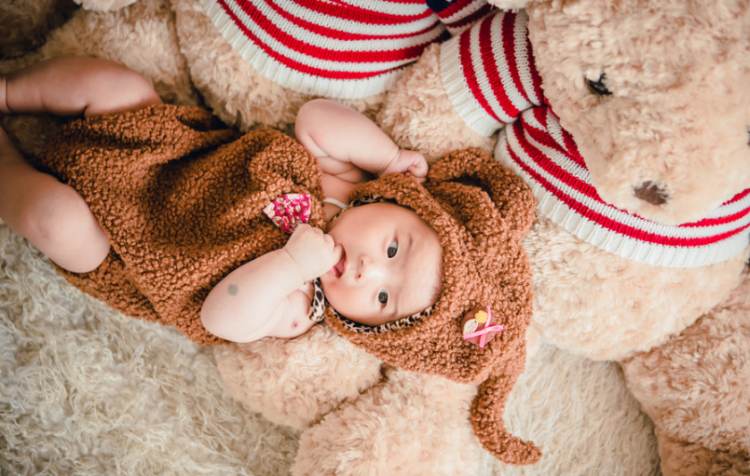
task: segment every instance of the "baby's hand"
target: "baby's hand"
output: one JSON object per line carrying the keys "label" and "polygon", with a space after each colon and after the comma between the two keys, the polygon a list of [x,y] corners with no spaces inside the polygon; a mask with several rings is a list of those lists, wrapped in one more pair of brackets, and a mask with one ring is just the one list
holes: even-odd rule
{"label": "baby's hand", "polygon": [[395,173],[404,173],[413,177],[419,182],[423,183],[428,172],[429,167],[423,155],[420,153],[413,151],[400,149],[397,154],[385,168],[378,175],[383,176]]}
{"label": "baby's hand", "polygon": [[304,282],[319,277],[327,272],[338,263],[342,256],[342,246],[335,244],[331,236],[323,233],[320,229],[312,227],[307,224],[300,224],[292,234],[284,248],[292,258]]}

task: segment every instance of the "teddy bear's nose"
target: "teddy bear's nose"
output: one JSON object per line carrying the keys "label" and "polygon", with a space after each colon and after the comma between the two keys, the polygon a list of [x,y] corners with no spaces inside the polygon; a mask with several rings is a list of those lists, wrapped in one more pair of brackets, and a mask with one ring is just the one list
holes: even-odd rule
{"label": "teddy bear's nose", "polygon": [[668,200],[668,194],[657,184],[650,181],[644,181],[640,186],[634,188],[634,193],[637,198],[654,205],[664,205]]}

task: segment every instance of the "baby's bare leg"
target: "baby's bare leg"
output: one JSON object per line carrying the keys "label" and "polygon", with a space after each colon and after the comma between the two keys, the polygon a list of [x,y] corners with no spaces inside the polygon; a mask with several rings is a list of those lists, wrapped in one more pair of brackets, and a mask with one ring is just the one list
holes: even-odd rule
{"label": "baby's bare leg", "polygon": [[40,172],[30,166],[12,144],[4,130],[0,126],[0,218],[15,231],[26,238],[41,251],[61,267],[73,272],[88,272],[98,267],[108,254],[110,245],[106,236],[83,199],[73,188],[61,183],[51,176]]}

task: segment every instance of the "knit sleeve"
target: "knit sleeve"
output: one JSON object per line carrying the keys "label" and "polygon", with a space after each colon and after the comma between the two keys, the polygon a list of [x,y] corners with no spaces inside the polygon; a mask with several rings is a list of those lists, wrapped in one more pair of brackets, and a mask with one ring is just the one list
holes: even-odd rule
{"label": "knit sleeve", "polygon": [[527,30],[528,17],[525,11],[514,12],[497,10],[467,30],[443,44],[440,54],[440,67],[443,84],[457,112],[471,129],[483,136],[490,136],[505,125],[516,120],[521,112],[543,103],[540,78],[535,67]]}
{"label": "knit sleeve", "polygon": [[484,0],[427,0],[427,6],[435,12],[452,36],[456,35],[469,28],[479,20],[487,15],[494,8]]}

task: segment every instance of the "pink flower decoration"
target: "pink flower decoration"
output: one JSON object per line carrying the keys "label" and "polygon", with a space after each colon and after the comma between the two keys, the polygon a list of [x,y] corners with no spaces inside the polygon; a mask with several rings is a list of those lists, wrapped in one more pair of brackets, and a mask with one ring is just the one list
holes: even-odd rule
{"label": "pink flower decoration", "polygon": [[273,200],[269,205],[264,208],[264,213],[283,231],[290,234],[294,231],[299,224],[308,222],[310,217],[310,196],[306,194],[284,194]]}

